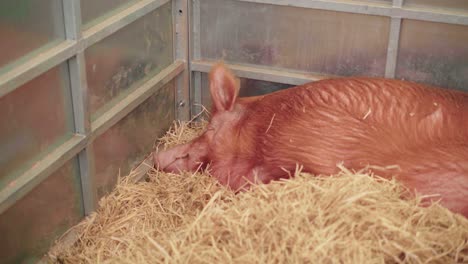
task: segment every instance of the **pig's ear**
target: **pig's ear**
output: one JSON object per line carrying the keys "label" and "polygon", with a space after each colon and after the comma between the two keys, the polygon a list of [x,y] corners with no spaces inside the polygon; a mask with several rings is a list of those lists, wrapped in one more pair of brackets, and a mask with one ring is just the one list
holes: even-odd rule
{"label": "pig's ear", "polygon": [[210,91],[214,107],[216,111],[229,111],[233,109],[236,100],[238,95],[239,89],[239,80],[232,74],[230,70],[226,68],[223,64],[216,64],[213,68],[210,73],[209,77],[210,83]]}

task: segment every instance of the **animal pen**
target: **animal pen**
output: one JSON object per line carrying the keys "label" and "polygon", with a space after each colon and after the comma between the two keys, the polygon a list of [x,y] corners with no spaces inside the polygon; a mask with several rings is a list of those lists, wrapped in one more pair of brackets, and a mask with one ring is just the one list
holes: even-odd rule
{"label": "animal pen", "polygon": [[0,263],[28,263],[40,260],[55,240],[98,208],[98,201],[113,190],[119,176],[127,175],[132,168],[141,179],[150,168],[152,161],[148,156],[153,149],[155,139],[165,133],[175,120],[188,121],[210,105],[207,74],[216,61],[223,60],[241,80],[241,96],[264,94],[308,82],[336,76],[372,76],[402,79],[468,91],[468,0],[335,0],[99,0],[3,0],[0,4],[0,204]]}

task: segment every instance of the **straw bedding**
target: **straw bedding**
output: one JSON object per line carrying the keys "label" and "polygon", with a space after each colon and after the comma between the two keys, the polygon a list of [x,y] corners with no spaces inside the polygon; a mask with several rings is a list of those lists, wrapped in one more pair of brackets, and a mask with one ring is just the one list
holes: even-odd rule
{"label": "straw bedding", "polygon": [[[49,260],[59,263],[457,263],[468,263],[468,220],[447,210],[436,204],[426,207],[420,207],[421,197],[403,200],[404,188],[396,182],[373,177],[363,172],[352,172],[342,168],[339,174],[331,176],[314,176],[301,172],[299,167],[293,179],[257,186],[250,191],[236,195],[216,183],[207,172],[179,175],[150,171],[145,181],[135,183],[132,174],[121,179],[113,192],[101,200],[99,210],[72,229],[79,239],[68,247],[61,240],[49,253]],[[188,141],[200,132],[204,124],[191,126],[186,123],[180,123],[160,140],[168,146]]]}

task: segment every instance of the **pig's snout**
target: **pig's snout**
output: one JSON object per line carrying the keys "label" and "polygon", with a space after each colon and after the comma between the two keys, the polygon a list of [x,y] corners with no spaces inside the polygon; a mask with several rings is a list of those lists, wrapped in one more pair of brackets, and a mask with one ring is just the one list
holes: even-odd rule
{"label": "pig's snout", "polygon": [[180,146],[165,151],[159,152],[154,154],[154,164],[155,168],[167,172],[173,172],[177,173],[188,169],[186,164],[185,160],[189,158],[189,155],[186,151],[185,146]]}
{"label": "pig's snout", "polygon": [[154,167],[162,171],[167,172],[178,173],[184,171],[194,171],[198,169],[202,163],[199,159],[198,155],[193,152],[190,145],[180,145],[168,150],[159,152],[154,154]]}

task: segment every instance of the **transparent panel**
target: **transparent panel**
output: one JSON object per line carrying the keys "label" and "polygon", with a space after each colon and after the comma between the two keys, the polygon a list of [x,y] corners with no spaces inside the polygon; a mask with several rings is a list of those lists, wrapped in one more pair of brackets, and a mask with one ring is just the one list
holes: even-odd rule
{"label": "transparent panel", "polygon": [[356,14],[310,9],[252,3],[230,0],[205,0],[200,2],[201,11],[200,22],[201,56],[206,59],[223,59],[231,62],[266,65],[270,66],[340,75],[357,75],[380,76],[384,74],[389,28],[389,18],[384,17]]}
{"label": "transparent panel", "polygon": [[436,23],[410,20],[404,20],[402,23],[398,61],[396,72],[396,78],[404,79],[450,88],[460,89],[468,91],[468,26],[454,25]]}
{"label": "transparent panel", "polygon": [[78,171],[77,160],[73,159],[47,178],[29,193],[0,215],[0,258],[2,263],[36,263],[48,249],[54,241],[69,228],[79,222],[84,215],[81,196],[80,180]]}
{"label": "transparent panel", "polygon": [[45,154],[66,139],[71,137],[73,129],[73,123],[68,73],[66,64],[62,64],[37,77],[10,93],[0,98],[0,188],[22,171],[29,168],[34,160]]}
{"label": "transparent panel", "polygon": [[446,9],[452,11],[467,11],[468,9],[468,1],[466,0],[406,0],[403,2],[405,6],[412,7],[427,7],[437,9]]}
{"label": "transparent panel", "polygon": [[[240,78],[240,86],[239,97],[246,97],[253,96],[262,95],[293,87],[295,85],[284,84],[257,80],[244,78]],[[202,105],[209,110],[211,109],[211,98],[209,89],[209,85],[208,74],[202,73],[201,83],[202,95]]]}
{"label": "transparent panel", "polygon": [[89,96],[90,108],[93,118],[97,117],[105,110],[104,106],[113,99],[119,99],[118,96],[124,96],[135,87],[137,82],[143,81],[153,76],[173,62],[172,25],[171,2],[168,3],[156,10],[89,48],[85,51],[87,78],[89,90]]}
{"label": "transparent panel", "polygon": [[98,0],[100,1],[92,0],[81,0],[82,23],[85,29],[99,22],[113,14],[124,9],[141,0]]}
{"label": "transparent panel", "polygon": [[24,62],[33,55],[34,55],[65,38],[65,31],[64,27],[62,1],[60,0],[43,0],[39,1],[21,0],[0,0],[0,7],[0,73],[9,69],[17,63]]}
{"label": "transparent panel", "polygon": [[98,196],[101,197],[111,190],[115,185],[118,175],[124,176],[128,174],[130,170],[138,165],[152,150],[154,141],[165,132],[170,126],[175,117],[174,109],[175,107],[175,84],[171,82],[157,92],[122,120],[100,136],[94,142],[94,152],[96,175],[96,181]]}

